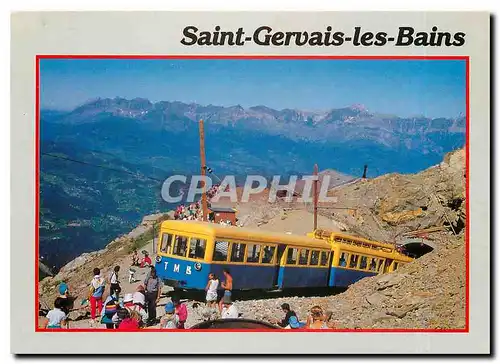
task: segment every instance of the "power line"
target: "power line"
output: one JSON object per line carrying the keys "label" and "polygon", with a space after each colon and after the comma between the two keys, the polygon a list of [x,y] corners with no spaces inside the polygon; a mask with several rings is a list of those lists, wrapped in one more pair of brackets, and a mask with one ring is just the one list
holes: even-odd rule
{"label": "power line", "polygon": [[91,163],[70,158],[48,153],[41,152],[41,155],[72,162],[76,163],[95,167],[109,170],[130,175],[135,176],[133,177],[139,178],[141,177],[159,182],[164,182],[164,180],[157,179],[157,178],[141,174],[131,172],[124,170],[96,164]]}

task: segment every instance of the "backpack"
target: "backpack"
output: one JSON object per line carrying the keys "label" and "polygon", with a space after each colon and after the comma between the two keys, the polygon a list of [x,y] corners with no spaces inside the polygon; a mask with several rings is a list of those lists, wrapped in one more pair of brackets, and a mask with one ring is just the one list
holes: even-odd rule
{"label": "backpack", "polygon": [[104,315],[111,318],[117,312],[118,308],[118,302],[114,299],[116,298],[111,298],[111,300],[105,305],[104,310]]}

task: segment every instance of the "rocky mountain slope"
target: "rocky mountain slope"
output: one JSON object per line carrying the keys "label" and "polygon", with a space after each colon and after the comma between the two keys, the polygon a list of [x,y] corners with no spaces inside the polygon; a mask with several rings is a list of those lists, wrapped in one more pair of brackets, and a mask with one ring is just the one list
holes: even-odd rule
{"label": "rocky mountain slope", "polygon": [[350,231],[362,236],[377,240],[396,242],[408,232],[438,226],[451,226],[449,230],[459,234],[465,226],[466,203],[465,178],[465,151],[463,148],[447,154],[442,162],[419,173],[408,175],[394,173],[367,180],[360,180],[355,183],[338,187],[330,190],[328,195],[337,197],[337,203],[330,205],[335,208],[320,209],[320,213],[345,224],[349,227]]}

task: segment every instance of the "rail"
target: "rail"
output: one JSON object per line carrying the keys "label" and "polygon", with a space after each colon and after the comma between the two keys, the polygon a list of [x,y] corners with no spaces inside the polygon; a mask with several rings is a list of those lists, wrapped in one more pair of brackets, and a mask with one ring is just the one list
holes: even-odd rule
{"label": "rail", "polygon": [[322,229],[318,229],[313,232],[315,238],[329,241],[331,243],[335,242],[340,243],[352,245],[359,247],[363,247],[376,250],[380,250],[389,253],[393,252],[395,250],[395,246],[391,244],[372,241],[366,239],[354,237],[347,236],[328,230]]}

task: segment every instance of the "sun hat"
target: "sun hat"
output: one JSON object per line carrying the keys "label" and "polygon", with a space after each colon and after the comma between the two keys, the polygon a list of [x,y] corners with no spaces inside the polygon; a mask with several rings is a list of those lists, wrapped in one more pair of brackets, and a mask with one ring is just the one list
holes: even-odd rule
{"label": "sun hat", "polygon": [[168,302],[165,306],[165,312],[168,313],[174,313],[175,311],[175,307],[173,303],[172,302]]}
{"label": "sun hat", "polygon": [[145,296],[140,292],[135,292],[133,295],[133,303],[136,304],[138,303],[144,305],[145,303]]}
{"label": "sun hat", "polygon": [[124,302],[132,302],[133,300],[133,295],[132,293],[129,293],[125,294],[123,301]]}
{"label": "sun hat", "polygon": [[62,296],[64,294],[68,291],[68,287],[66,283],[64,282],[60,283],[60,284],[58,288],[59,292]]}

